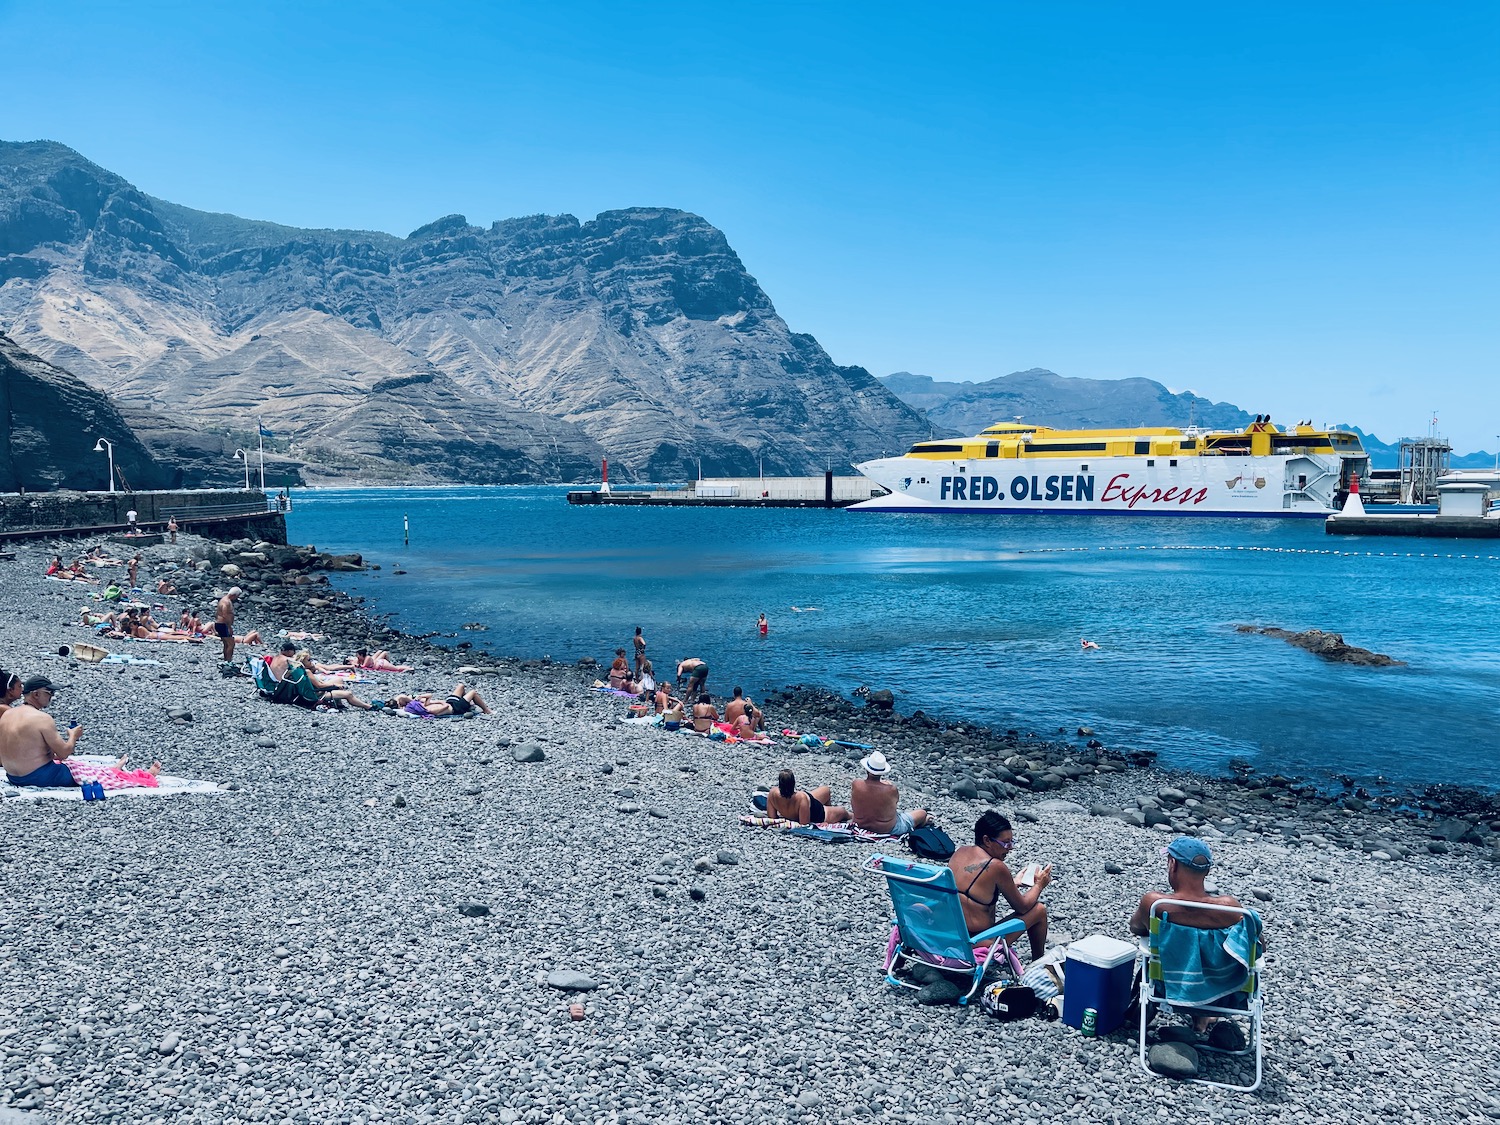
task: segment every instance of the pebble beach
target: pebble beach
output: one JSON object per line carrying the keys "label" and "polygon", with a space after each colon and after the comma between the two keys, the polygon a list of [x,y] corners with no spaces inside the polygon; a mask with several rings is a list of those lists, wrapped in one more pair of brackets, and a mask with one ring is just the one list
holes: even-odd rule
{"label": "pebble beach", "polygon": [[[1143,890],[1166,888],[1161,850],[1177,831],[1201,835],[1215,848],[1217,888],[1259,909],[1267,927],[1265,1084],[1247,1095],[1145,1075],[1137,1065],[1134,1026],[1092,1040],[1057,1022],[998,1023],[976,1007],[928,1006],[884,983],[881,966],[892,914],[884,883],[859,868],[882,845],[814,843],[738,823],[753,793],[789,765],[805,787],[828,782],[843,804],[861,751],[727,744],[623,723],[625,701],[590,692],[600,658],[629,636],[624,619],[592,654],[478,654],[435,647],[372,622],[316,568],[285,565],[269,547],[182,538],[144,549],[144,573],[178,581],[186,596],[152,597],[176,612],[241,583],[240,627],[320,631],[319,660],[371,642],[418,670],[354,686],[363,698],[470,683],[484,694],[495,715],[419,722],[374,712],[311,713],[258,700],[250,679],[220,676],[218,646],[103,640],[103,647],[160,664],[85,664],[57,652],[92,635],[74,624],[91,588],[42,578],[53,545],[18,545],[0,567],[0,666],[62,685],[50,713],[86,727],[81,749],[219,784],[219,793],[82,801],[5,799],[0,805],[0,938],[10,968],[0,983],[0,1122],[612,1122],[1373,1121],[1408,1115],[1451,1122],[1498,1121],[1500,823],[1482,799],[1427,816],[1300,792],[1285,779],[1213,780],[1111,757],[1107,734],[987,732],[790,689],[763,699],[767,723],[870,744],[891,759],[904,807],[925,806],[960,844],[987,807],[1016,821],[1017,862],[1052,863],[1052,942],[1099,933],[1127,939],[1126,920]],[[734,673],[716,668],[709,688],[721,700]]]}

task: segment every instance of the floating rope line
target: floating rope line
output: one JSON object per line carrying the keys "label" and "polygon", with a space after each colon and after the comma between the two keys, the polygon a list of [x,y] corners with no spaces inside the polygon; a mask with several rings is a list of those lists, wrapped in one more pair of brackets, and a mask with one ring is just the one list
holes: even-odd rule
{"label": "floating rope line", "polygon": [[1117,551],[1247,552],[1373,558],[1471,559],[1475,561],[1500,561],[1500,556],[1464,553],[1357,551],[1254,546],[1157,544],[1153,545],[1107,545],[1017,549],[1015,553],[1023,555]]}

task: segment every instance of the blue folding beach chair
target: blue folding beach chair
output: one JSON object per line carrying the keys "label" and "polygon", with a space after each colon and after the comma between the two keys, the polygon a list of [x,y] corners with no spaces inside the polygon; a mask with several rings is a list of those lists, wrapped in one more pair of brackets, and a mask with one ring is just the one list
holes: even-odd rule
{"label": "blue folding beach chair", "polygon": [[897,975],[911,963],[920,963],[948,973],[971,975],[971,984],[959,1004],[967,1004],[979,988],[991,960],[997,956],[1007,959],[1016,979],[1022,975],[1022,966],[1004,939],[1024,933],[1025,924],[1014,918],[970,936],[958,898],[958,890],[948,867],[877,854],[865,862],[864,869],[885,876],[895,912],[895,925],[885,958],[886,979],[890,984],[913,989],[922,987]]}
{"label": "blue folding beach chair", "polygon": [[1254,1056],[1254,1081],[1248,1085],[1195,1078],[1191,1080],[1212,1086],[1246,1092],[1256,1090],[1262,1082],[1262,920],[1254,909],[1214,906],[1212,910],[1241,916],[1233,926],[1220,929],[1204,929],[1171,923],[1170,911],[1174,906],[1203,908],[1201,903],[1164,898],[1153,904],[1148,937],[1143,942],[1140,956],[1141,984],[1139,1062],[1143,1070],[1155,1074],[1147,1064],[1147,1027],[1154,1006],[1164,1011],[1248,1021],[1249,1030],[1243,1050],[1225,1050],[1206,1043],[1194,1044],[1198,1050],[1238,1057]]}

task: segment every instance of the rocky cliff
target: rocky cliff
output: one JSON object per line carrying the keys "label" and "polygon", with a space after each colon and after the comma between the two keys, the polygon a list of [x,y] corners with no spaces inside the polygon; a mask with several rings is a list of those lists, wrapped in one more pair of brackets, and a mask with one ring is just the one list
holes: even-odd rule
{"label": "rocky cliff", "polygon": [[152,198],[61,145],[0,143],[0,320],[21,343],[131,405],[159,409],[212,426],[250,426],[261,413],[312,477],[493,480],[588,479],[606,451],[621,478],[670,479],[712,473],[808,472],[849,463],[927,436],[929,425],[861,368],[836,366],[811,336],[791,332],[719,231],[699,216],[660,207],[611,211],[585,223],[570,216],[536,216],[477,226],[450,215],[401,238],[376,232],[303,230],[193,210]]}
{"label": "rocky cliff", "polygon": [[63,488],[108,490],[110,459],[106,452],[93,452],[100,437],[112,442],[117,488],[150,489],[171,486],[174,473],[158,464],[106,396],[68,373],[25,351],[8,337],[0,333],[0,492],[39,491]]}

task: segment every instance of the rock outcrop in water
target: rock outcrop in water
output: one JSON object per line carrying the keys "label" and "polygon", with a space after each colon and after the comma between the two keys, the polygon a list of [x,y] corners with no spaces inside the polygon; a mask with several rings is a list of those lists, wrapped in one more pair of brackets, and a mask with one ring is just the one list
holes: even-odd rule
{"label": "rock outcrop in water", "polygon": [[929,434],[928,423],[861,368],[837,366],[811,336],[791,332],[719,231],[697,215],[667,208],[624,208],[582,223],[570,216],[535,216],[476,226],[453,214],[400,237],[376,232],[305,230],[197,211],[155,199],[61,145],[0,142],[0,318],[20,343],[129,405],[159,408],[207,429],[253,436],[257,414],[277,433],[277,449],[308,462],[308,477],[521,480],[591,478],[606,450],[620,478],[672,479],[707,473],[812,472],[901,448]]}
{"label": "rock outcrop in water", "polygon": [[1405,662],[1397,660],[1387,655],[1347,644],[1341,634],[1314,629],[1298,632],[1270,626],[1259,627],[1248,624],[1236,625],[1237,632],[1252,633],[1279,638],[1290,644],[1336,662],[1373,667],[1404,666]]}

